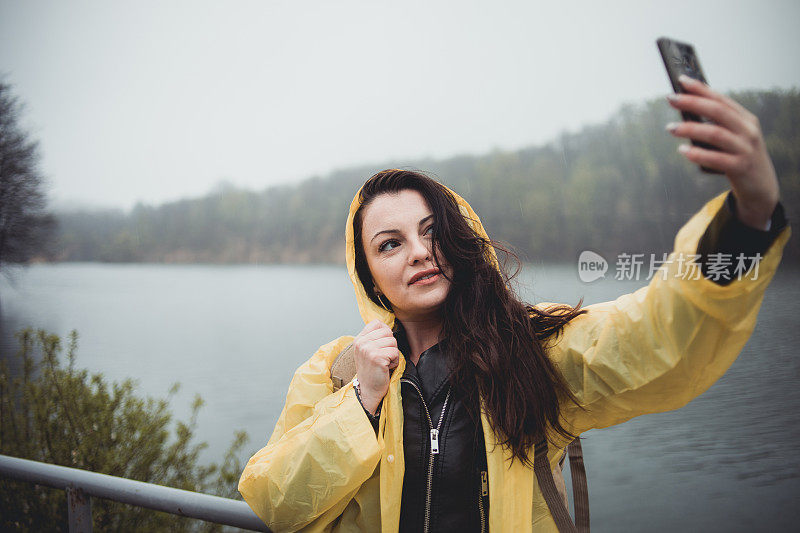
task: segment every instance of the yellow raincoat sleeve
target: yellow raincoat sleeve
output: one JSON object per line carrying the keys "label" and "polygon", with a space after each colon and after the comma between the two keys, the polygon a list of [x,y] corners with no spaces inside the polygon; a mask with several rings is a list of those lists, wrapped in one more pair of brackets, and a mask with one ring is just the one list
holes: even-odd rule
{"label": "yellow raincoat sleeve", "polygon": [[710,201],[686,223],[676,236],[674,250],[661,270],[655,273],[647,286],[611,301],[587,306],[588,313],[572,320],[549,348],[549,353],[559,367],[584,411],[567,402],[563,411],[566,421],[576,433],[618,424],[638,415],[667,411],[681,407],[705,391],[729,368],[744,346],[754,328],[765,290],[777,269],[784,246],[790,235],[789,225],[779,233],[762,258],[760,264],[744,277],[724,286],[700,276],[682,275],[679,268],[686,272],[688,259],[697,252],[698,242],[726,198],[724,192]]}
{"label": "yellow raincoat sleeve", "polygon": [[352,337],[343,337],[320,348],[311,359],[297,370],[291,382],[284,407],[269,442],[249,460],[241,476],[238,488],[244,499],[258,516],[274,531],[295,531],[305,527],[307,531],[325,531],[342,512],[363,483],[370,478],[378,464],[381,452],[374,430],[354,393],[351,383],[334,393],[330,377],[330,366],[336,356],[352,341]]}

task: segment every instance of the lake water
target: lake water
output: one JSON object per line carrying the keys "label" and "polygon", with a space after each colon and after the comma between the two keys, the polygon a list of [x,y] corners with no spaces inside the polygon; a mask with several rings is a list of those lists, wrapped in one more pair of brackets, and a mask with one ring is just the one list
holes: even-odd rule
{"label": "lake water", "polygon": [[[136,378],[139,394],[164,397],[174,381],[183,385],[171,404],[176,417],[186,421],[195,392],[207,401],[198,418],[198,437],[210,443],[203,460],[217,460],[227,448],[236,429],[245,429],[251,436],[243,461],[265,444],[281,410],[291,375],[319,346],[343,334],[356,334],[363,326],[354,301],[352,286],[343,266],[211,266],[62,264],[33,266],[0,280],[0,354],[6,357],[15,350],[11,332],[28,325],[65,335],[74,328],[81,334],[76,364],[115,380]],[[709,391],[679,411],[641,417],[619,426],[584,434],[593,531],[793,531],[800,522],[800,362],[796,348],[800,342],[800,321],[797,315],[800,292],[800,271],[781,268],[765,296],[756,331],[730,371]],[[573,265],[527,265],[520,278],[521,292],[529,302],[554,301],[575,304],[582,295],[586,304],[613,299],[646,283],[602,280],[589,284],[579,282]]]}

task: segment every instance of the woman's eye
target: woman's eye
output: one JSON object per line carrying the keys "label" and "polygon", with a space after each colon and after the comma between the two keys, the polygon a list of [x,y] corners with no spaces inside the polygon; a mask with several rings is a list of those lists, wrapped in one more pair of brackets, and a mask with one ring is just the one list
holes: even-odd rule
{"label": "woman's eye", "polygon": [[397,246],[399,246],[399,242],[397,240],[391,239],[384,242],[378,247],[378,251],[381,252],[388,251],[393,249]]}
{"label": "woman's eye", "polygon": [[433,225],[431,225],[425,230],[424,234],[427,235],[432,235],[433,233]]}

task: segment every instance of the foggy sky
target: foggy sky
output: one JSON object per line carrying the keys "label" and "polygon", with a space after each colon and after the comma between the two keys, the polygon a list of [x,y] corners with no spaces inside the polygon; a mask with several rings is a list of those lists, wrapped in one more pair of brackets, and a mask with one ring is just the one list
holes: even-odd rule
{"label": "foggy sky", "polygon": [[40,142],[43,170],[50,182],[50,197],[56,207],[76,204],[124,207],[204,194],[222,180],[253,189],[300,180],[351,165],[380,163],[518,148],[550,140],[561,132],[608,119],[622,103],[664,96],[670,89],[654,40],[662,35],[694,43],[711,86],[722,91],[800,87],[800,1],[546,2],[526,1],[200,2],[58,2],[0,0],[0,71],[26,106],[25,125]]}

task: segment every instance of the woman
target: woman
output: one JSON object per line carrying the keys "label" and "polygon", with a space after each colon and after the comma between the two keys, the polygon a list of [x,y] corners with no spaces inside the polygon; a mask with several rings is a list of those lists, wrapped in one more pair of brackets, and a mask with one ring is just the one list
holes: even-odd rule
{"label": "woman", "polygon": [[[354,338],[346,335],[324,346],[295,373],[282,414],[267,445],[250,459],[238,486],[246,502],[274,531],[481,531],[501,532],[557,530],[532,469],[534,445],[544,442],[551,469],[556,466],[571,438],[588,430],[620,423],[638,415],[679,408],[711,386],[732,363],[751,334],[765,289],[774,274],[790,232],[778,200],[778,182],[755,117],[732,100],[688,79],[683,83],[689,94],[670,98],[673,107],[710,118],[715,124],[685,123],[667,126],[673,135],[719,145],[720,152],[693,147],[680,150],[690,161],[725,173],[733,191],[713,198],[677,233],[674,255],[648,286],[612,301],[579,308],[547,305],[525,306],[508,289],[481,221],[464,200],[437,183],[411,171],[388,170],[374,175],[354,197],[346,227],[347,266],[366,327]],[[762,253],[758,271],[730,283],[679,275],[678,254]],[[330,366],[349,345],[355,354],[356,379],[334,392]]]}

